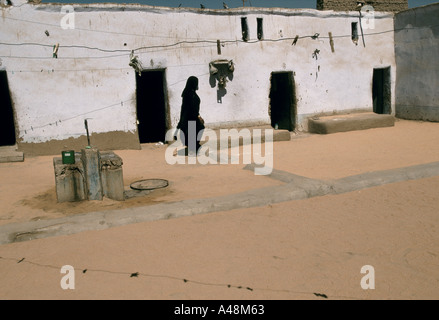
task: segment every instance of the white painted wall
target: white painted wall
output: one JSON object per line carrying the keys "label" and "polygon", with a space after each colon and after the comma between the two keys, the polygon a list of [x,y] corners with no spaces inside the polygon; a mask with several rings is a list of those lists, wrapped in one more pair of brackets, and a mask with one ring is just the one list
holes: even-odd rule
{"label": "white painted wall", "polygon": [[[0,68],[7,70],[10,89],[18,122],[19,138],[22,142],[43,142],[85,135],[84,119],[88,117],[91,132],[102,133],[114,131],[136,132],[135,70],[129,66],[129,51],[141,47],[150,47],[135,52],[146,69],[166,69],[171,121],[175,127],[179,117],[182,91],[189,76],[194,75],[200,78],[199,92],[202,116],[210,127],[241,124],[269,123],[268,109],[271,71],[293,71],[295,76],[299,129],[306,129],[306,118],[311,115],[356,110],[372,111],[372,80],[373,68],[390,66],[392,71],[392,111],[394,103],[395,66],[393,32],[393,15],[389,13],[375,13],[375,30],[365,30],[365,48],[360,40],[356,46],[350,38],[351,22],[359,21],[357,12],[325,12],[307,9],[265,9],[251,8],[220,10],[176,9],[135,5],[98,4],[90,5],[74,5],[75,29],[61,29],[61,5],[54,4],[24,5],[3,8],[0,20]],[[227,92],[221,103],[217,103],[217,89],[209,85],[209,62],[217,59],[232,59],[236,64],[233,81],[227,83]],[[241,38],[241,19],[244,15],[248,19],[251,43],[242,43]],[[257,41],[256,22],[257,17],[264,19],[264,39],[277,41]],[[281,41],[286,38],[309,36],[320,33],[319,39],[303,38],[292,47],[292,40]],[[333,32],[335,52],[331,52],[327,32]],[[52,45],[60,44],[58,59],[52,58]],[[223,41],[222,54],[217,54],[216,39]],[[311,56],[315,49],[321,50],[317,60]],[[37,43],[46,46],[24,45],[26,43]],[[112,52],[106,52],[91,48],[98,48]],[[208,39],[210,42],[195,42]]]}

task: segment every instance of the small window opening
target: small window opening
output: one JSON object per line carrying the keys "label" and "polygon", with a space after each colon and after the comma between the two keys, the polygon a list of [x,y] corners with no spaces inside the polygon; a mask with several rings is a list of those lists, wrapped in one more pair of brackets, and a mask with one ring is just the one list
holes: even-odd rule
{"label": "small window opening", "polygon": [[263,40],[263,18],[257,18],[257,34],[258,40]]}
{"label": "small window opening", "polygon": [[351,30],[352,40],[357,46],[359,38],[358,33],[358,22],[352,22],[351,26]]}
{"label": "small window opening", "polygon": [[241,19],[242,37],[243,41],[248,41],[249,39],[249,33],[247,19],[246,17],[242,17]]}

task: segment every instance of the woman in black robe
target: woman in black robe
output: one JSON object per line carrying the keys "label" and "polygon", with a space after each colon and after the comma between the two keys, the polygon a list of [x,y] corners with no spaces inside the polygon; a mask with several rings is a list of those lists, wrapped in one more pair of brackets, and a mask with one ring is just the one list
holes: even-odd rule
{"label": "woman in black robe", "polygon": [[[198,78],[192,76],[187,79],[186,86],[182,94],[182,103],[180,116],[180,120],[177,127],[184,135],[181,136],[182,143],[189,148],[194,147],[197,149],[195,150],[187,150],[196,153],[200,147],[200,144],[197,138],[200,131],[204,129],[204,122],[199,114],[200,108],[200,99],[196,92],[198,89]],[[189,121],[194,121],[196,125],[196,137],[189,137]],[[189,139],[192,139],[195,138],[195,143],[189,143]]]}

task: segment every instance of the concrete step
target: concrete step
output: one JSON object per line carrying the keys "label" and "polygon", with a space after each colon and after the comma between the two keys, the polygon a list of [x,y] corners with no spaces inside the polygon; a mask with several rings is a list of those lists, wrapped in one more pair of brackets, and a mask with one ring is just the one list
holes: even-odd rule
{"label": "concrete step", "polygon": [[339,132],[343,132],[369,129],[373,128],[390,127],[394,126],[395,120],[394,116],[386,114],[378,114],[371,112],[365,113],[355,113],[351,114],[317,117],[310,118],[308,124],[308,129],[310,133],[325,134],[329,134]]}
{"label": "concrete step", "polygon": [[[238,134],[243,132],[241,130],[245,129],[249,130],[252,137],[255,137],[258,131],[254,131],[255,129],[259,129],[260,131],[261,142],[265,142],[265,134],[267,129],[272,129],[273,131],[273,141],[290,141],[291,139],[291,134],[292,133],[287,130],[279,129],[275,129],[270,126],[257,126],[253,127],[245,127],[229,128],[225,129],[230,131],[228,132],[233,132],[230,130],[237,130]],[[220,131],[220,129],[215,129],[217,130],[214,130],[217,136],[218,141],[219,141],[221,136]],[[244,139],[240,139],[240,144],[242,144]]]}
{"label": "concrete step", "polygon": [[0,163],[15,162],[23,162],[24,160],[24,156],[23,152],[19,151],[16,150],[17,146],[3,146],[1,147],[0,148]]}
{"label": "concrete step", "polygon": [[[231,128],[223,128],[229,131],[223,134],[228,134],[229,138],[228,145],[229,149],[232,145],[231,136],[234,136],[235,134],[233,130],[236,130],[236,133],[239,139],[239,145],[241,146],[248,143],[253,143],[254,139],[263,143],[265,142],[265,138],[266,130],[269,129],[273,130],[273,142],[282,141],[290,141],[295,133],[287,130],[279,129],[275,129],[268,125],[264,126],[241,127]],[[208,128],[203,136],[201,144],[202,145],[213,139],[213,141],[216,141],[216,145],[220,148],[221,134],[221,129],[212,129]],[[143,149],[148,148],[148,144],[142,144],[141,148]],[[164,143],[160,142],[159,143],[155,143],[155,145],[161,145]],[[248,137],[248,132],[250,135],[250,139],[243,139]],[[216,134],[212,136],[212,130]],[[166,144],[170,144],[173,142],[170,141]],[[246,129],[250,131],[242,131]],[[260,130],[253,131],[258,128]]]}

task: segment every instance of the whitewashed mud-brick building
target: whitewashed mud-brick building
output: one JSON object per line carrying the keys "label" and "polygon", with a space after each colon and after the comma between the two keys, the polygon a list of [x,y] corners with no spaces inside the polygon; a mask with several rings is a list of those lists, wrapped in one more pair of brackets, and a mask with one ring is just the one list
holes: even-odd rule
{"label": "whitewashed mud-brick building", "polygon": [[132,4],[109,4],[73,5],[27,3],[22,0],[13,0],[1,6],[0,29],[0,78],[2,89],[2,111],[10,130],[2,144],[17,144],[19,149],[30,154],[56,154],[65,148],[80,149],[86,145],[84,122],[87,118],[93,144],[102,149],[139,148],[140,143],[163,141],[167,130],[175,127],[179,119],[182,91],[189,76],[197,76],[200,81],[198,93],[201,99],[201,113],[209,128],[226,128],[269,124],[290,130],[307,130],[307,119],[315,115],[364,111],[395,114],[395,94],[396,72],[394,30],[394,12],[362,12],[356,9],[348,11],[266,8],[239,8],[222,10],[156,7]]}

